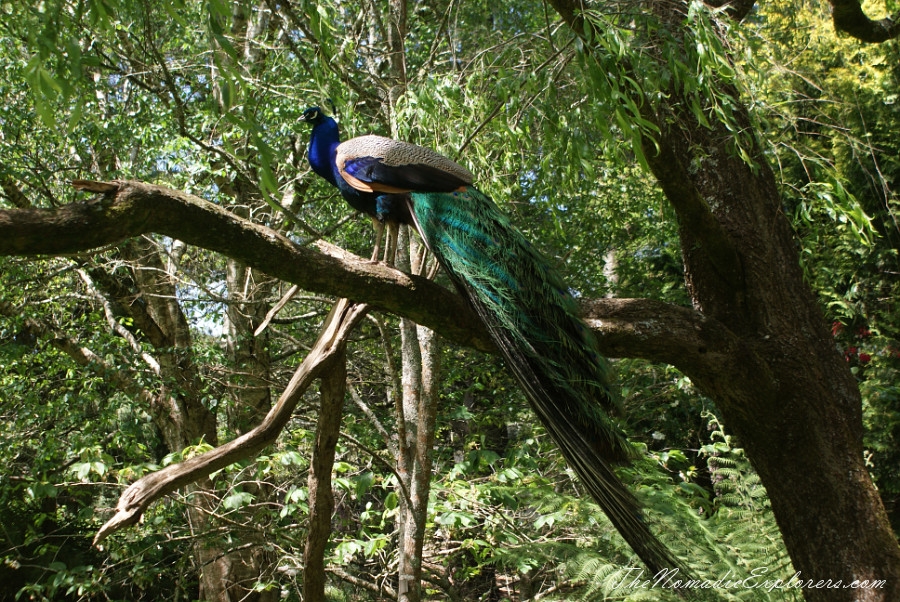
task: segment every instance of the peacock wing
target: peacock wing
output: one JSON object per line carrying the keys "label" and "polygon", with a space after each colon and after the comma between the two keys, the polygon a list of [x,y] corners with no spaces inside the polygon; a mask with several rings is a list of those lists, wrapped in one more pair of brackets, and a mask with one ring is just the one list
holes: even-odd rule
{"label": "peacock wing", "polygon": [[342,143],[337,147],[336,164],[341,175],[350,186],[364,192],[378,192],[394,194],[407,193],[412,191],[433,192],[448,192],[471,184],[475,178],[467,169],[432,150],[413,144],[373,135],[369,135],[351,139]]}

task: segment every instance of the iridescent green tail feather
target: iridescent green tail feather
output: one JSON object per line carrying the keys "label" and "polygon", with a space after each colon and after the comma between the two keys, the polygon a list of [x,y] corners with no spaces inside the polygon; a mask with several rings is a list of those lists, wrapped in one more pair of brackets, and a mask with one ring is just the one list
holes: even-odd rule
{"label": "iridescent green tail feather", "polygon": [[511,223],[490,198],[471,186],[461,191],[446,193],[411,192],[410,212],[422,238],[484,322],[535,411],[573,470],[625,539],[653,572],[679,565],[648,528],[637,500],[614,473],[611,464],[628,461],[635,453],[610,415],[619,410],[608,385],[608,368],[597,347],[596,340],[578,315],[578,306],[557,272]]}

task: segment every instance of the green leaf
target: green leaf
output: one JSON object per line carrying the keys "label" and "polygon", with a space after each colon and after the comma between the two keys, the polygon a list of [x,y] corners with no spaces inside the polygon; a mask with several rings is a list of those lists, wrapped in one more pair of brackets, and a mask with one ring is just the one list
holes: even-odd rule
{"label": "green leaf", "polygon": [[228,510],[234,510],[251,504],[254,498],[254,496],[248,492],[236,492],[222,499],[222,506]]}

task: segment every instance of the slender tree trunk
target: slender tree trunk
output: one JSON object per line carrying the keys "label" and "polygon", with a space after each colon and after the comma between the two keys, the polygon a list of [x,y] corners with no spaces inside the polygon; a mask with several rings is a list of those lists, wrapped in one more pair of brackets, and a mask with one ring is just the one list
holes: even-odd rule
{"label": "slender tree trunk", "polygon": [[[416,461],[417,415],[420,388],[421,360],[416,333],[416,325],[409,320],[403,319],[401,325],[402,382],[401,401],[398,418],[400,423],[397,468],[403,492],[410,493],[417,471]],[[399,530],[398,553],[399,558],[398,571],[398,600],[418,601],[420,593],[421,556],[416,553],[417,531],[416,509],[413,504],[411,494],[408,499],[401,494],[397,520]]]}
{"label": "slender tree trunk", "polygon": [[334,508],[334,497],[332,489],[332,472],[341,422],[343,402],[346,389],[346,354],[342,351],[331,363],[331,367],[321,381],[320,408],[308,481],[309,497],[309,529],[304,555],[303,598],[304,602],[324,602],[326,579],[324,556],[326,547],[331,531],[331,521]]}
{"label": "slender tree trunk", "polygon": [[[419,347],[416,324],[409,319],[401,319],[400,327],[401,341],[401,386],[397,408],[398,440],[397,472],[400,477],[400,501],[397,518],[399,534],[398,543],[398,600],[419,601],[420,593],[421,557],[417,552],[417,529],[416,510],[410,491],[417,475],[416,454],[418,411],[421,389],[422,359]],[[398,243],[398,259],[402,267],[409,269],[409,242],[408,229],[404,228]]]}
{"label": "slender tree trunk", "polygon": [[606,284],[609,291],[605,296],[609,298],[615,296],[612,291],[618,286],[618,268],[617,249],[614,247],[609,247],[603,255],[603,275],[606,281]]}
{"label": "slender tree trunk", "polygon": [[421,575],[430,486],[440,366],[439,357],[439,342],[433,331],[409,323],[403,325],[403,423],[402,436],[399,447],[398,470],[410,499],[401,501],[398,517],[400,531],[399,544],[399,573],[398,600],[416,602],[421,599]]}
{"label": "slender tree trunk", "polygon": [[[402,364],[400,405],[398,412],[399,438],[397,468],[402,481],[402,488],[409,497],[402,495],[398,515],[399,538],[398,597],[399,602],[419,602],[421,595],[422,558],[431,474],[431,457],[434,435],[439,367],[439,346],[432,331],[419,327],[413,321],[403,318],[401,322],[401,348]],[[407,80],[404,42],[407,34],[407,0],[391,0],[389,5],[388,46],[391,83],[388,92],[388,102],[391,130],[394,137],[399,133],[393,109],[406,90]],[[410,265],[410,259],[417,261],[419,245],[404,226],[398,247],[409,253],[398,253],[401,266],[415,273],[421,273],[422,265]]]}
{"label": "slender tree trunk", "polygon": [[[227,345],[232,367],[232,374],[229,380],[231,403],[228,409],[228,425],[238,434],[243,434],[258,424],[270,409],[272,403],[270,385],[271,379],[268,347],[269,337],[267,328],[258,336],[254,335],[255,328],[265,317],[268,307],[264,300],[271,291],[272,280],[260,274],[254,274],[245,264],[229,258],[226,263],[226,285],[229,303],[226,309]],[[266,285],[255,281],[261,278],[270,280]]]}
{"label": "slender tree trunk", "polygon": [[388,92],[388,103],[392,136],[397,136],[397,125],[394,110],[401,96],[406,92],[407,80],[405,54],[405,40],[407,33],[407,0],[390,0],[389,9],[388,38],[388,46],[391,80]]}
{"label": "slender tree trunk", "polygon": [[[400,601],[418,602],[421,598],[421,578],[424,542],[430,487],[434,435],[440,373],[440,346],[434,332],[403,318],[401,325],[402,382],[398,410],[398,448],[397,471],[402,479],[398,517],[399,538],[398,597]],[[422,271],[423,265],[417,263],[419,244],[408,235],[408,230],[404,229],[403,240],[399,246],[403,249],[410,249],[410,254],[414,259],[410,269],[414,272]],[[407,263],[406,253],[401,253],[400,261]]]}

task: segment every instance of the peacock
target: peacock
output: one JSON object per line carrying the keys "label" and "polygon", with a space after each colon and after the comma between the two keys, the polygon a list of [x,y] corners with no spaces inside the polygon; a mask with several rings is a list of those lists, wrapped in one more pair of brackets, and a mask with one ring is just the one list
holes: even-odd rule
{"label": "peacock", "polygon": [[610,387],[609,370],[592,333],[579,317],[577,303],[558,273],[489,197],[472,186],[475,177],[465,168],[429,149],[375,135],[360,136],[341,143],[337,123],[315,106],[304,111],[302,120],[313,126],[307,158],[314,172],[338,188],[350,206],[374,218],[379,239],[384,223],[408,224],[414,227],[461,294],[479,316],[536,413],[574,471],[626,541],[653,573],[680,566],[671,553],[649,530],[638,501],[615,474],[612,466],[634,460],[635,452],[611,416],[620,410]]}

